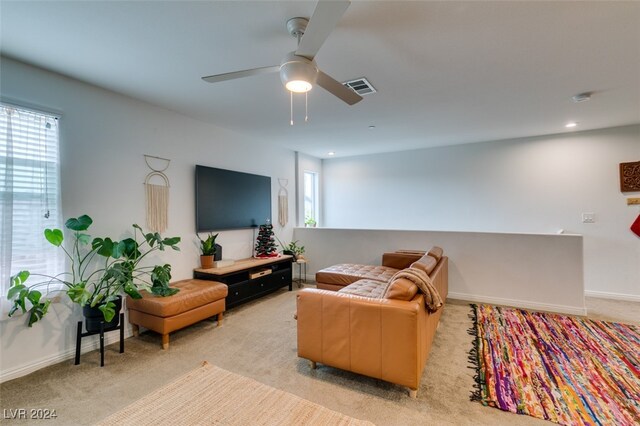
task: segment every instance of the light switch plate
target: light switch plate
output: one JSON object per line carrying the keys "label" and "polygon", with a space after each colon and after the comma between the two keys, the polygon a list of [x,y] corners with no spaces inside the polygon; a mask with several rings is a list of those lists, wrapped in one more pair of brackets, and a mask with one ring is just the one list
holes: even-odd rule
{"label": "light switch plate", "polygon": [[595,223],[595,213],[589,212],[587,213],[582,213],[582,222],[585,223]]}

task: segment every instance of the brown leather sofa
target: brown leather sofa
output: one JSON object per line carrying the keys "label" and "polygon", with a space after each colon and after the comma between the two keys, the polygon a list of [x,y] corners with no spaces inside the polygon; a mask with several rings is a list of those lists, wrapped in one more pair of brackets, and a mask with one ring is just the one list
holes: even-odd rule
{"label": "brown leather sofa", "polygon": [[[297,326],[298,356],[310,360],[313,369],[319,363],[395,383],[409,388],[410,397],[416,397],[421,378],[444,306],[430,314],[425,307],[425,297],[411,281],[401,278],[389,283],[387,278],[404,268],[416,268],[426,271],[443,302],[448,294],[448,259],[439,248],[434,248],[427,255],[422,252],[406,252],[384,253],[382,266],[345,264],[323,269],[316,274],[319,289],[305,289],[299,292],[297,298]],[[330,291],[336,287],[341,291]]]}

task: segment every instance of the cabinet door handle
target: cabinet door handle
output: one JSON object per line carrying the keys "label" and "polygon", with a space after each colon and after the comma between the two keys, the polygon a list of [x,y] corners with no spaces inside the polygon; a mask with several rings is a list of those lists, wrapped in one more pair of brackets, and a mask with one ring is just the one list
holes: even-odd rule
{"label": "cabinet door handle", "polygon": [[239,293],[237,290],[235,293],[236,296],[240,294]]}

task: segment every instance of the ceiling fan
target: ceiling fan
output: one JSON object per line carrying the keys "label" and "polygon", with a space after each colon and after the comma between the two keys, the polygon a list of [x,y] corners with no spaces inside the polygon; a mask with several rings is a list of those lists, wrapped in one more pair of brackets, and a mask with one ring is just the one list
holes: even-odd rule
{"label": "ceiling fan", "polygon": [[352,105],[360,101],[362,97],[325,73],[319,70],[314,59],[317,53],[348,7],[351,2],[346,0],[336,1],[327,1],[319,0],[311,19],[299,17],[289,19],[286,24],[288,32],[298,39],[298,49],[287,54],[279,65],[268,66],[202,77],[204,81],[211,83],[252,76],[266,73],[279,72],[282,82],[289,91],[299,93],[308,92],[316,84],[348,104]]}

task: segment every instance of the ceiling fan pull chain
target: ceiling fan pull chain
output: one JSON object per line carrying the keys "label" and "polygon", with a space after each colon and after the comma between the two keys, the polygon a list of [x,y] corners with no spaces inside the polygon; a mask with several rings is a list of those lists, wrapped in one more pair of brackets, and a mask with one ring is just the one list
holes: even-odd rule
{"label": "ceiling fan pull chain", "polygon": [[292,126],[294,125],[293,116],[293,92],[290,92],[290,125]]}
{"label": "ceiling fan pull chain", "polygon": [[308,92],[305,92],[305,122],[308,122]]}

